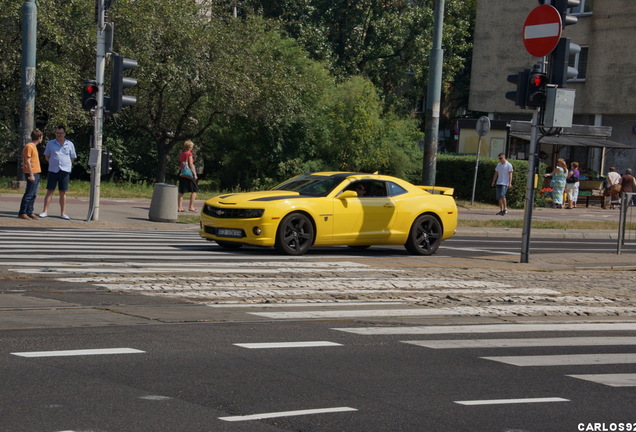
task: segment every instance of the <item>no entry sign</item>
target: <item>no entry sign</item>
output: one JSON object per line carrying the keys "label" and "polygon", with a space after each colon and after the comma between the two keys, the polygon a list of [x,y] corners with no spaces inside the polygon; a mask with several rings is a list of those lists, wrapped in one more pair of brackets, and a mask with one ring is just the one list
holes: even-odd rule
{"label": "no entry sign", "polygon": [[542,57],[551,53],[557,45],[561,36],[562,24],[561,17],[557,9],[550,5],[541,5],[532,10],[526,19],[523,30],[523,42],[526,49],[530,54],[536,57]]}

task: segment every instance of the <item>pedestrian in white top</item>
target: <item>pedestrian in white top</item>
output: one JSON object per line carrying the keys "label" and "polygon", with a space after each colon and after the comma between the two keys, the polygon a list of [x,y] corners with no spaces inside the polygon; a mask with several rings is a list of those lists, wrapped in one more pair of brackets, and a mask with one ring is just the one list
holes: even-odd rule
{"label": "pedestrian in white top", "polygon": [[498,199],[500,210],[496,215],[505,215],[508,213],[506,196],[508,189],[512,187],[513,165],[506,160],[506,156],[503,152],[498,155],[499,162],[496,167],[491,184],[492,187],[496,187],[496,198]]}
{"label": "pedestrian in white top", "polygon": [[66,134],[64,126],[58,126],[55,131],[56,138],[48,142],[44,151],[44,156],[49,163],[47,181],[47,191],[45,196],[43,212],[38,217],[43,218],[48,217],[48,209],[54,192],[57,186],[59,192],[59,198],[61,218],[68,220],[71,218],[65,213],[66,201],[66,195],[69,185],[69,180],[73,162],[77,157],[73,143],[65,138]]}

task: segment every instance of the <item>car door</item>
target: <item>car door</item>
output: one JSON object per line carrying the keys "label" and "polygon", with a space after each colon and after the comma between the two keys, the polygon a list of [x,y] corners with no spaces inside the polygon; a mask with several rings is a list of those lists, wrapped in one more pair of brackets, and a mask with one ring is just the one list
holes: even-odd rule
{"label": "car door", "polygon": [[[373,244],[380,243],[389,237],[392,224],[396,217],[396,207],[394,201],[387,195],[387,187],[384,181],[372,180],[374,181],[363,181],[366,187],[367,194],[363,196],[341,199],[336,198],[334,204],[334,232],[333,237],[336,244]],[[356,182],[346,189],[355,190]]]}

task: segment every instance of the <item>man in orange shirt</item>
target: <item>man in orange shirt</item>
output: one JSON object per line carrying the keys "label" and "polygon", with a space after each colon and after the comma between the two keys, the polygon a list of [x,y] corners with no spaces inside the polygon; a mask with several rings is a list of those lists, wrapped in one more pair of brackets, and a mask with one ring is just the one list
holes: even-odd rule
{"label": "man in orange shirt", "polygon": [[26,182],[26,187],[25,192],[22,198],[18,217],[27,220],[39,219],[33,212],[35,199],[36,199],[40,178],[41,169],[37,147],[42,141],[43,135],[41,131],[36,128],[31,134],[31,141],[25,144],[22,157],[23,165],[23,170]]}

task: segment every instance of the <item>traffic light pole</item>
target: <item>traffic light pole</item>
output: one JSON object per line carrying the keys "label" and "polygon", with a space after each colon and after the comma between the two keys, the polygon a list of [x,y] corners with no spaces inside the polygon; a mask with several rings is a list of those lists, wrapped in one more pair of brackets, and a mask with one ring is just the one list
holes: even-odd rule
{"label": "traffic light pole", "polygon": [[104,82],[105,68],[106,46],[106,32],[104,0],[96,0],[98,9],[97,22],[96,83],[98,88],[97,103],[95,110],[93,142],[91,146],[89,164],[91,167],[91,183],[89,209],[86,221],[92,220],[99,221],[100,184],[101,180],[101,154],[103,135],[104,111]]}
{"label": "traffic light pole", "polygon": [[527,185],[522,238],[522,245],[520,263],[529,263],[529,249],[531,226],[532,215],[534,199],[534,186],[537,156],[538,141],[537,132],[539,124],[539,114],[540,108],[536,108],[533,113],[528,159],[528,168]]}

